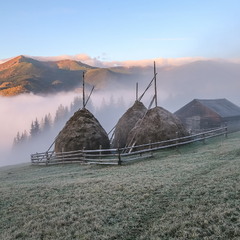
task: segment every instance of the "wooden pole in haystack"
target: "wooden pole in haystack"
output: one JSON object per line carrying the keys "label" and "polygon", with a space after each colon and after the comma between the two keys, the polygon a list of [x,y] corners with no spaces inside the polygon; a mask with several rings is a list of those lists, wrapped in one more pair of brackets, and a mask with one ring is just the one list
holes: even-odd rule
{"label": "wooden pole in haystack", "polygon": [[136,84],[136,102],[138,99],[138,81]]}
{"label": "wooden pole in haystack", "polygon": [[82,82],[83,92],[83,109],[85,109],[85,81],[84,79],[85,75],[84,77],[85,74],[83,70]]}
{"label": "wooden pole in haystack", "polygon": [[154,77],[155,91],[155,106],[156,108],[158,104],[157,103],[157,87],[156,74],[156,69],[155,60],[154,63]]}

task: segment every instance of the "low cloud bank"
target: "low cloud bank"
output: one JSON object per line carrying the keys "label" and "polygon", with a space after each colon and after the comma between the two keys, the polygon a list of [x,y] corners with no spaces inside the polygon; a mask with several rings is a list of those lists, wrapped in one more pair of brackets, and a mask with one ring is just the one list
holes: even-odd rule
{"label": "low cloud bank", "polygon": [[[39,96],[29,94],[27,95],[21,95],[14,97],[0,97],[0,111],[1,115],[0,122],[0,130],[1,134],[0,143],[0,166],[6,165],[10,165],[25,162],[30,162],[30,153],[42,152],[46,151],[53,142],[58,133],[62,128],[68,119],[63,122],[53,130],[46,132],[37,139],[32,140],[31,138],[23,147],[13,148],[13,141],[19,131],[20,135],[25,131],[29,135],[30,133],[31,123],[37,119],[40,124],[45,115],[50,113],[53,119],[58,108],[61,104],[65,108],[70,109],[73,102],[76,97],[81,98],[81,95],[74,92],[70,92],[68,93],[60,93],[55,95]],[[91,99],[88,104],[87,107],[95,116],[108,133],[112,129],[118,120],[132,101],[134,101],[131,91],[126,90],[124,91],[119,91],[114,93],[103,91],[101,92],[97,91],[93,93]],[[80,102],[76,109],[82,108],[82,102]]]}
{"label": "low cloud bank", "polygon": [[196,57],[174,58],[161,58],[149,59],[137,60],[115,61],[105,61],[98,59],[100,58],[91,57],[86,54],[79,54],[75,55],[64,55],[52,57],[40,57],[28,56],[37,59],[41,61],[57,61],[61,60],[68,59],[79,61],[92,66],[101,67],[110,67],[121,66],[125,67],[138,66],[144,67],[153,65],[153,61],[155,61],[158,66],[177,66],[188,63],[200,60],[207,60],[206,58],[200,57]]}
{"label": "low cloud bank", "polygon": [[[202,61],[169,68],[161,68],[157,65],[158,93],[158,105],[163,107],[172,112],[174,112],[195,98],[204,99],[225,98],[240,106],[240,97],[239,93],[240,85],[240,65],[236,63],[209,61],[210,62]],[[30,153],[38,151],[45,151],[57,135],[49,135],[40,143],[28,150],[30,152],[24,152],[22,157],[11,156],[8,160],[7,155],[11,149],[13,139],[16,135],[18,131],[23,132],[24,130],[28,131],[32,121],[38,118],[39,120],[49,113],[55,113],[59,105],[69,106],[73,100],[75,96],[81,96],[81,93],[72,92],[70,93],[61,93],[54,95],[45,96],[27,95],[22,95],[15,97],[0,97],[0,111],[1,115],[0,122],[0,130],[1,134],[0,143],[0,165],[17,163],[17,159],[21,162],[30,162]],[[91,97],[90,105],[93,113],[100,122],[107,132],[113,127],[121,116],[135,101],[135,81],[130,82],[126,81],[111,89],[94,91]],[[152,77],[150,70],[150,75],[144,75],[139,88],[139,96],[145,89]],[[152,85],[142,100],[146,107],[148,107],[154,93]]]}
{"label": "low cloud bank", "polygon": [[31,122],[35,120],[36,118],[41,119],[45,114],[52,113],[56,110],[58,105],[62,103],[69,105],[76,93],[68,93],[62,94],[50,95],[46,97],[42,96],[38,96],[30,94],[26,95],[22,95],[14,97],[0,97],[0,110],[1,116],[0,120],[1,136],[5,136],[0,138],[0,146],[5,148],[5,147],[9,146],[10,141],[12,140],[18,131],[24,131],[27,127],[31,125]]}
{"label": "low cloud bank", "polygon": [[60,60],[69,59],[73,60],[80,61],[86,64],[97,67],[111,67],[120,66],[127,67],[138,66],[143,67],[152,66],[155,60],[156,64],[160,67],[167,66],[179,66],[184,64],[191,63],[197,61],[207,61],[212,60],[220,62],[231,62],[240,63],[240,59],[227,59],[205,58],[200,56],[198,57],[194,57],[172,58],[160,58],[162,57],[151,59],[136,60],[116,61],[104,61],[99,58],[101,57],[92,57],[86,54],[79,54],[75,55],[65,55],[50,57],[38,57],[30,56],[30,57],[43,61],[56,61]]}
{"label": "low cloud bank", "polygon": [[[154,60],[159,67],[168,66],[178,66],[189,63],[197,61],[207,61],[212,60],[220,62],[229,62],[240,63],[240,59],[237,58],[233,59],[227,59],[205,58],[200,56],[198,57],[194,57],[172,58],[160,58],[162,57],[151,59],[136,60],[116,61],[106,61],[101,59],[101,57],[92,57],[86,54],[82,53],[82,54],[71,55],[49,56],[25,56],[36,59],[40,61],[57,61],[69,59],[71,60],[80,61],[91,66],[100,67],[110,67],[121,66],[126,67],[139,66],[144,67],[153,65]],[[0,60],[0,64],[5,62],[11,59],[12,58],[7,58],[9,59],[4,59]]]}

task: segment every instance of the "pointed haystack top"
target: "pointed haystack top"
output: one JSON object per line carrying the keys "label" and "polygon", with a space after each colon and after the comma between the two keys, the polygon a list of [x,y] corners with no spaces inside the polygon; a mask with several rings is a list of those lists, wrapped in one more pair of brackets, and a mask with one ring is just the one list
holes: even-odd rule
{"label": "pointed haystack top", "polygon": [[167,140],[176,138],[176,134],[179,137],[187,136],[188,134],[180,120],[173,114],[163,108],[159,107],[155,107],[155,108],[148,110],[145,116],[142,120],[139,120],[135,127],[131,131],[128,136],[127,143],[128,146],[146,144],[150,142],[154,143],[155,142]]}
{"label": "pointed haystack top", "polygon": [[123,115],[119,120],[116,126],[115,131],[115,136],[113,142],[113,147],[117,148],[119,147],[121,148],[126,146],[126,143],[128,136],[129,133],[139,119],[143,118],[143,117],[147,111],[147,109],[143,104],[142,102],[136,101],[135,101],[134,105],[126,111]]}
{"label": "pointed haystack top", "polygon": [[110,147],[109,140],[106,131],[102,127],[96,118],[88,110],[84,108],[74,113],[74,114],[68,121],[64,127],[60,132],[57,137],[55,143],[55,152],[59,152],[64,151],[64,152],[78,150],[82,150],[83,148],[92,150],[95,149],[99,149],[100,145],[106,149]]}

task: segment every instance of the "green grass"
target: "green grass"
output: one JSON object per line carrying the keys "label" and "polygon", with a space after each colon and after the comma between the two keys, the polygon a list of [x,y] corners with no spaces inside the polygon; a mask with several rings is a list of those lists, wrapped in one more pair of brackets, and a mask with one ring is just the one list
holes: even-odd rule
{"label": "green grass", "polygon": [[108,167],[104,166],[64,165],[44,167],[27,165],[0,168],[0,239],[125,239],[230,239],[240,239],[240,133],[231,134],[227,140],[222,137],[212,140],[208,140],[206,144],[198,143],[157,153],[153,159],[137,162],[131,165]]}

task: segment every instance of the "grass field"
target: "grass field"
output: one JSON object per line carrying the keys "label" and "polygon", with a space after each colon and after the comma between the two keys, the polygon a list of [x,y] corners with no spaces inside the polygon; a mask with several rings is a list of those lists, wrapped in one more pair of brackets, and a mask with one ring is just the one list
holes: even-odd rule
{"label": "grass field", "polygon": [[109,167],[105,166],[66,165],[52,166],[38,166],[24,165],[0,168],[0,239],[4,240],[13,239],[126,239],[145,239],[240,239],[240,133],[230,134],[227,140],[221,137],[202,143],[196,143],[176,149],[167,150],[156,153],[154,158],[129,165]]}

